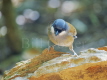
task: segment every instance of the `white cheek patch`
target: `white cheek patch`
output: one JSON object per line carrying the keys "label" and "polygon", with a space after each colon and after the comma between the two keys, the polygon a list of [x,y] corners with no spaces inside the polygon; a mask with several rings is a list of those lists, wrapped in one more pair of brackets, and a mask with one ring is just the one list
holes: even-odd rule
{"label": "white cheek patch", "polygon": [[63,32],[59,33],[59,36],[62,36],[66,34],[66,31],[61,31]]}
{"label": "white cheek patch", "polygon": [[54,33],[54,29],[52,25],[51,30],[51,32]]}

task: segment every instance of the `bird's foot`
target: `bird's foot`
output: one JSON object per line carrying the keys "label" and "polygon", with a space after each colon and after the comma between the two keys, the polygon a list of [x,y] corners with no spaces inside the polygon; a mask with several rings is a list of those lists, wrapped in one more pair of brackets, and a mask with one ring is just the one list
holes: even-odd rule
{"label": "bird's foot", "polygon": [[53,48],[53,50],[55,45],[51,46],[49,46],[48,49],[48,51],[50,51],[52,47]]}
{"label": "bird's foot", "polygon": [[73,55],[78,56],[76,52],[72,49],[73,50],[69,49],[75,54]]}
{"label": "bird's foot", "polygon": [[77,53],[74,52],[74,56],[78,56]]}

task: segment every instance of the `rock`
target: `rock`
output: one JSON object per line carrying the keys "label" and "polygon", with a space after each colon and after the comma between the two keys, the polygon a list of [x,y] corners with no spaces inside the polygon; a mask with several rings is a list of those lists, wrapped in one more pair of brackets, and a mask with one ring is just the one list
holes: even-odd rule
{"label": "rock", "polygon": [[107,46],[102,47],[98,48],[98,50],[103,50],[107,51]]}
{"label": "rock", "polygon": [[90,49],[82,51],[80,55],[79,56],[75,56],[70,54],[64,54],[59,57],[53,58],[55,59],[50,60],[45,63],[41,64],[43,65],[41,66],[34,72],[34,76],[39,77],[45,74],[54,72],[58,72],[68,68],[74,67],[85,64],[86,63],[94,63],[98,62],[105,61],[107,60],[107,52],[103,50],[93,49],[95,48],[90,48]]}
{"label": "rock", "polygon": [[33,76],[29,79],[32,80],[107,80],[107,61],[102,61],[104,62],[93,63],[89,63],[79,66],[71,68],[66,69],[59,72],[45,74],[37,78],[36,76]]}
{"label": "rock", "polygon": [[41,50],[36,48],[33,48],[25,50],[22,54],[22,58],[25,60],[33,58],[41,54],[41,52],[40,54]]}
{"label": "rock", "polygon": [[31,74],[39,68],[43,63],[52,59],[56,57],[58,57],[62,55],[60,54],[65,54],[67,53],[59,52],[56,51],[52,48],[49,49],[51,50],[45,49],[42,53],[42,54],[31,59],[24,61],[22,61],[18,63],[16,63],[16,66],[10,70],[6,71],[5,70],[4,76],[4,80],[8,80],[15,79],[17,77],[27,77],[25,76],[29,77],[30,73]]}
{"label": "rock", "polygon": [[19,62],[15,67],[10,70],[6,72],[5,71],[4,80],[16,80],[20,78],[22,78],[24,80],[56,80],[95,80],[95,79],[99,80],[103,80],[107,79],[106,77],[107,71],[106,72],[107,67],[106,62],[107,64],[107,50],[106,52],[107,47],[98,49],[91,48],[80,52],[81,54],[77,56],[69,54],[69,53],[58,52],[56,51],[52,48],[48,51],[48,49],[45,49],[42,53],[42,54],[38,56],[33,58],[26,61]]}

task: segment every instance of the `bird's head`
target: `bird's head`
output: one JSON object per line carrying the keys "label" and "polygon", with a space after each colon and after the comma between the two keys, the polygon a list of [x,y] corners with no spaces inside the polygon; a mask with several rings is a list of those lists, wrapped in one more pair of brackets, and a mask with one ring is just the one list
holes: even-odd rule
{"label": "bird's head", "polygon": [[53,27],[55,36],[56,36],[63,32],[63,31],[67,31],[68,27],[67,23],[62,19],[57,19],[53,22],[52,27]]}

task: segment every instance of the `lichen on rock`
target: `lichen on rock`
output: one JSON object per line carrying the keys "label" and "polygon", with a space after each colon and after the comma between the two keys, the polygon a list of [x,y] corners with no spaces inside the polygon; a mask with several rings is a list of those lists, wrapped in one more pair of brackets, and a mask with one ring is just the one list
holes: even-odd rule
{"label": "lichen on rock", "polygon": [[[86,80],[86,76],[90,76],[90,75],[94,76],[95,74],[92,72],[99,72],[94,68],[101,69],[103,72],[104,70],[107,66],[107,65],[104,64],[107,62],[107,52],[106,50],[101,48],[99,49],[91,48],[80,52],[81,54],[77,56],[69,54],[69,53],[58,52],[51,48],[50,50],[46,49],[42,52],[42,54],[38,56],[33,58],[26,61],[19,62],[16,66],[7,72],[5,72],[4,79],[5,80],[16,80],[20,78],[20,79],[22,78],[24,80],[54,80],[53,77],[55,77],[55,80],[77,80]],[[79,77],[81,77],[81,79],[76,79]],[[102,79],[100,80],[105,80],[100,77],[98,77]],[[88,80],[92,80],[91,78],[87,79]],[[107,71],[105,71],[104,74],[107,73]],[[69,78],[70,75],[71,76],[71,75],[73,76]],[[87,71],[87,75],[85,74]],[[102,72],[101,75],[103,76]],[[96,75],[97,76],[100,74]],[[106,62],[103,62],[104,61]],[[68,79],[67,77],[68,76]]]}
{"label": "lichen on rock", "polygon": [[17,77],[22,77],[27,76],[31,73],[32,73],[38,69],[43,63],[52,59],[56,57],[58,57],[62,55],[60,54],[65,54],[67,53],[59,52],[56,51],[52,48],[51,47],[49,51],[49,49],[45,49],[42,53],[42,54],[38,56],[28,60],[19,62],[20,63],[16,63],[16,66],[10,70],[6,71],[5,72],[4,76],[4,80],[9,80],[13,79]]}
{"label": "lichen on rock", "polygon": [[94,63],[98,62],[105,61],[107,60],[107,52],[103,50],[93,49],[95,48],[92,48],[82,51],[80,55],[79,56],[75,56],[70,54],[64,54],[59,57],[57,57],[49,61],[47,61],[47,62],[42,64],[42,66],[41,66],[34,72],[34,76],[39,77],[45,74],[54,72],[58,72],[68,68],[74,67],[85,64],[86,63]]}

